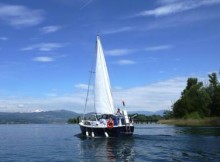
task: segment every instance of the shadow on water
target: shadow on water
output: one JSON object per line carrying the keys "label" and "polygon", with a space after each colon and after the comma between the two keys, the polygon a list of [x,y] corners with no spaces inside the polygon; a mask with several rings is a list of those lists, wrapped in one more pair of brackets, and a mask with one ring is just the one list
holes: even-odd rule
{"label": "shadow on water", "polygon": [[133,137],[125,138],[92,138],[84,136],[80,134],[74,135],[80,139],[79,147],[81,160],[89,160],[89,159],[93,161],[134,161],[134,155],[135,155],[133,146],[134,142],[134,141]]}
{"label": "shadow on water", "polygon": [[179,134],[192,135],[199,135],[214,136],[220,136],[220,127],[182,127],[178,126],[177,129],[179,130],[178,132]]}

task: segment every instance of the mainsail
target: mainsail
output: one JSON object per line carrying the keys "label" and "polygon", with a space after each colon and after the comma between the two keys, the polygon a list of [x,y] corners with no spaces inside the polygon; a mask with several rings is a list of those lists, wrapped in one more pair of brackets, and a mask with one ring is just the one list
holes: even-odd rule
{"label": "mainsail", "polygon": [[114,114],[114,106],[112,97],[111,90],[110,82],[107,68],[105,60],[104,54],[100,40],[99,36],[97,36],[97,55],[96,64],[95,83],[95,109],[96,113],[107,114]]}

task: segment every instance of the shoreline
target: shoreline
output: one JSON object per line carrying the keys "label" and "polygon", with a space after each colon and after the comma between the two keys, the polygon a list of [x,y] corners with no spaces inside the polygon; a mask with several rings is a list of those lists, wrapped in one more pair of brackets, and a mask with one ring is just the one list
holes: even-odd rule
{"label": "shoreline", "polygon": [[167,120],[165,119],[159,120],[158,123],[161,124],[175,125],[180,126],[220,126],[220,117],[207,117],[209,118],[197,119],[167,119]]}

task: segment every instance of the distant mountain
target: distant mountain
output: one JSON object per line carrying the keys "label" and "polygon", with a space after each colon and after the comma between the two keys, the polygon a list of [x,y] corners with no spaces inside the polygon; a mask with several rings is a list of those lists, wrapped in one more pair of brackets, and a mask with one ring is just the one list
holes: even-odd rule
{"label": "distant mountain", "polygon": [[38,124],[57,123],[67,123],[67,120],[70,118],[75,118],[78,116],[80,116],[80,114],[70,111],[62,110],[59,110],[55,111],[45,111],[41,112],[23,113],[18,113],[20,112],[12,113],[0,112],[0,124]]}
{"label": "distant mountain", "polygon": [[[45,111],[39,112],[23,113],[17,112],[13,113],[5,112],[0,112],[0,124],[42,124],[61,123],[67,123],[68,119],[72,118],[76,118],[82,115],[75,112],[64,110],[59,110],[55,111]],[[129,111],[129,114],[134,114],[139,113],[137,114],[152,115],[163,115],[164,110],[160,110],[160,111],[153,112],[149,111]],[[94,114],[92,113],[87,113],[90,114]]]}
{"label": "distant mountain", "polygon": [[163,116],[164,115],[164,111],[166,110],[159,110],[154,112],[155,115],[159,115]]}
{"label": "distant mountain", "polygon": [[165,110],[159,110],[154,112],[152,111],[130,111],[127,113],[131,114],[135,114],[138,113],[136,114],[150,115],[158,115],[163,116],[163,114]]}

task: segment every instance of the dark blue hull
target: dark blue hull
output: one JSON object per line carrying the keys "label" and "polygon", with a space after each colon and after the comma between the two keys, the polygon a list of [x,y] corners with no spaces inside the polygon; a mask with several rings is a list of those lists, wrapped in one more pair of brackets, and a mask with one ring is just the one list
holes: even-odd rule
{"label": "dark blue hull", "polygon": [[[134,130],[134,126],[121,126],[110,128],[91,127],[82,125],[80,125],[80,127],[82,134],[86,136],[86,132],[88,132],[88,135],[92,137],[92,132],[94,133],[94,137],[106,137],[108,136],[109,137],[126,137],[124,136],[128,137],[133,135]],[[107,134],[107,136],[106,136],[106,132]]]}

